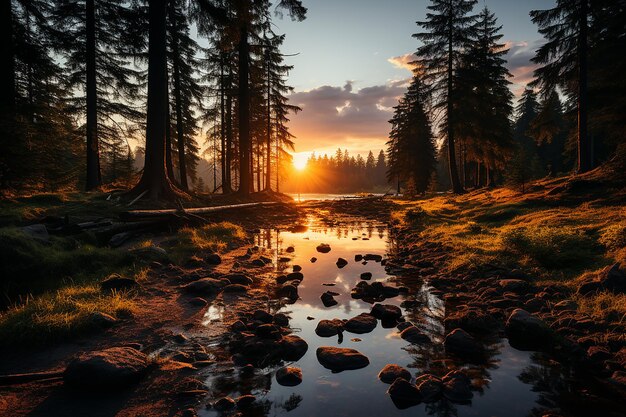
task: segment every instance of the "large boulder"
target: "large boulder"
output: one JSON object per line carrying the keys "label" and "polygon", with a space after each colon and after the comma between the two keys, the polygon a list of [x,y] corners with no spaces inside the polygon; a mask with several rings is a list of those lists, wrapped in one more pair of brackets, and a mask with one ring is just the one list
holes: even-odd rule
{"label": "large boulder", "polygon": [[333,347],[324,346],[326,347],[319,347],[316,352],[318,360],[322,366],[333,371],[353,370],[363,368],[369,365],[369,360],[366,356],[354,349]]}
{"label": "large boulder", "polygon": [[410,382],[411,378],[411,373],[404,368],[396,364],[388,364],[379,372],[378,377],[382,382],[389,384],[393,383],[397,378],[402,378]]}
{"label": "large boulder", "polygon": [[508,319],[505,326],[505,332],[511,345],[516,348],[522,350],[543,350],[552,346],[554,339],[554,333],[544,321],[522,309],[515,309],[511,314]]}
{"label": "large boulder", "polygon": [[308,350],[308,345],[306,341],[298,336],[294,335],[287,335],[282,337],[280,341],[281,353],[281,359],[289,361],[297,361],[303,357]]}
{"label": "large boulder", "polygon": [[63,374],[64,382],[68,385],[75,388],[86,389],[116,390],[123,389],[129,385],[139,381],[142,376],[149,368],[149,361],[147,355],[135,349],[128,347],[116,347],[92,352],[82,353],[70,362]]}
{"label": "large boulder", "polygon": [[377,325],[377,319],[373,316],[367,313],[363,313],[359,315],[348,320],[344,325],[345,330],[352,333],[361,334],[368,333],[375,329]]}

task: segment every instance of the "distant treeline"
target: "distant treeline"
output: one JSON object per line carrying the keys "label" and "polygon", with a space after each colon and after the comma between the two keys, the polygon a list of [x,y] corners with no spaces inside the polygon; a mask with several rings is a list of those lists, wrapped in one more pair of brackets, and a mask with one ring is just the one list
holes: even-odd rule
{"label": "distant treeline", "polygon": [[[417,22],[422,31],[413,35],[421,42],[414,65],[414,74],[407,92],[395,108],[387,151],[389,181],[400,181],[409,193],[421,193],[431,187],[462,193],[466,188],[497,185],[505,182],[522,187],[528,180],[573,171],[585,173],[617,153],[624,154],[626,117],[626,53],[626,2],[609,0],[558,0],[552,9],[531,11],[530,17],[546,40],[532,60],[537,66],[533,77],[515,110],[505,58],[508,50],[502,40],[501,29],[494,14],[486,7],[475,15],[476,0],[431,0],[426,20]],[[436,138],[441,145],[436,147]]]}
{"label": "distant treeline", "polygon": [[295,170],[285,184],[285,191],[309,193],[344,193],[378,191],[385,192],[389,187],[386,177],[387,167],[385,156],[381,149],[376,158],[371,150],[365,159],[361,155],[353,156],[346,150],[337,149],[336,153],[330,157],[326,154],[318,156],[312,154],[307,161],[306,170],[301,175]]}

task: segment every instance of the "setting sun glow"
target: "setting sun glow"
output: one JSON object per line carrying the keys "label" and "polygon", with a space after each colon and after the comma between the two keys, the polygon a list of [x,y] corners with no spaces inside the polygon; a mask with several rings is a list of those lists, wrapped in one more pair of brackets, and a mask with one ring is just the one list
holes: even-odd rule
{"label": "setting sun glow", "polygon": [[296,170],[301,171],[305,169],[309,158],[309,154],[307,153],[296,153],[292,155],[293,157],[293,165]]}

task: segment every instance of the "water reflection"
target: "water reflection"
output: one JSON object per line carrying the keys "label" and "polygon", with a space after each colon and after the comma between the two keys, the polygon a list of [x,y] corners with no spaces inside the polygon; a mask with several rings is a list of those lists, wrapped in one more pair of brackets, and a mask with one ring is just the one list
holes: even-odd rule
{"label": "water reflection", "polygon": [[[237,369],[209,378],[206,382],[213,398],[251,394],[257,396],[257,406],[243,411],[243,415],[338,416],[406,415],[417,416],[493,416],[524,417],[559,408],[563,390],[570,386],[566,372],[530,352],[521,352],[511,348],[506,341],[491,338],[481,339],[486,355],[477,363],[471,363],[447,354],[444,347],[446,307],[440,298],[433,295],[428,285],[418,276],[389,276],[381,262],[355,260],[355,255],[376,254],[384,256],[397,249],[384,224],[352,218],[338,225],[329,216],[309,217],[305,224],[274,230],[262,230],[256,237],[256,244],[272,254],[276,275],[291,272],[294,265],[301,265],[304,278],[298,288],[299,300],[281,308],[291,316],[290,327],[310,345],[307,354],[292,365],[302,369],[303,382],[295,387],[285,387],[276,383],[275,374],[278,364],[255,370],[254,375],[242,375]],[[405,318],[430,337],[432,343],[411,344],[402,339],[397,328],[379,325],[371,332],[357,335],[346,333],[341,337],[321,338],[314,333],[319,320],[349,319],[361,313],[369,313],[373,304],[365,299],[352,299],[351,292],[364,272],[372,273],[372,281],[410,289],[409,293],[386,299],[384,303],[401,307]],[[414,377],[427,373],[442,377],[451,370],[463,370],[471,379],[474,396],[469,404],[455,404],[442,398],[429,404],[420,404],[405,410],[398,409],[386,393],[388,386],[377,379],[378,372],[388,363],[394,363],[409,369]],[[315,353],[319,346],[340,346],[358,350],[369,358],[369,367],[334,374],[320,365]],[[337,305],[324,307],[319,296],[329,289],[337,293]],[[331,245],[330,253],[320,253],[315,249],[321,242]],[[349,261],[341,270],[334,264],[340,256]],[[202,416],[219,415],[217,411],[208,409],[199,411]],[[217,308],[207,315],[207,320],[219,312]],[[310,261],[314,256],[318,262]]]}

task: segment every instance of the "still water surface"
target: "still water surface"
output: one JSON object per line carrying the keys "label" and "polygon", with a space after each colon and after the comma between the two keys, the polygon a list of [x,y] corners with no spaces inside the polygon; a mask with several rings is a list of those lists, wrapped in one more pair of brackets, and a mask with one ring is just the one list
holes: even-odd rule
{"label": "still water surface", "polygon": [[[207,384],[213,396],[253,394],[266,405],[264,409],[251,415],[326,416],[491,416],[514,417],[541,416],[546,407],[557,408],[558,396],[556,392],[566,385],[566,371],[535,353],[518,351],[509,346],[507,340],[493,340],[485,343],[491,355],[487,363],[476,365],[459,362],[447,357],[441,343],[445,334],[443,323],[445,312],[443,303],[430,293],[426,284],[412,283],[410,294],[383,301],[397,306],[405,300],[413,301],[411,308],[402,308],[406,318],[426,332],[433,339],[433,344],[417,346],[400,339],[397,328],[383,328],[379,321],[376,329],[370,333],[358,335],[344,332],[342,341],[338,337],[324,338],[315,335],[315,327],[320,319],[347,319],[371,310],[371,303],[351,298],[350,291],[360,280],[361,272],[372,272],[374,280],[400,286],[401,278],[389,276],[379,262],[355,262],[354,255],[371,253],[385,255],[394,249],[385,224],[357,219],[331,227],[321,224],[318,218],[311,217],[306,231],[263,230],[257,237],[257,243],[273,253],[277,272],[291,272],[293,265],[301,265],[304,279],[299,288],[300,300],[281,309],[291,317],[290,324],[295,333],[307,341],[309,348],[305,356],[291,365],[302,369],[303,382],[295,387],[284,387],[275,382],[275,368],[264,369],[254,382],[240,380],[236,374],[208,378]],[[432,404],[421,404],[401,411],[397,408],[386,393],[388,385],[378,381],[377,374],[389,362],[408,368],[414,376],[429,372],[441,377],[450,369],[462,369],[472,377],[475,389],[472,404],[462,405],[454,404],[444,399]],[[369,357],[370,365],[362,369],[333,373],[320,365],[315,353],[318,346],[335,346],[355,349]],[[339,293],[337,306],[327,308],[322,305],[319,295],[328,290]],[[316,247],[321,243],[329,243],[332,249],[327,255],[317,252]],[[340,270],[336,265],[339,256],[348,260],[349,264]],[[202,416],[220,415],[212,410],[199,410]],[[277,260],[286,256],[293,258],[288,264]],[[291,245],[296,251],[289,254],[284,250]],[[311,257],[317,257],[317,262],[311,264]]]}

